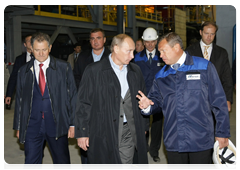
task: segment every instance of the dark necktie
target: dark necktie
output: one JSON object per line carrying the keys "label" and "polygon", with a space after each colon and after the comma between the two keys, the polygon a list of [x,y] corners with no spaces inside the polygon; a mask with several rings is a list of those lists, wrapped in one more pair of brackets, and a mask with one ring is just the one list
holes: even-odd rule
{"label": "dark necktie", "polygon": [[172,66],[174,70],[176,70],[177,71],[180,66],[180,65],[181,64],[177,63]]}
{"label": "dark necktie", "polygon": [[78,56],[76,53],[75,56],[74,62],[78,61],[77,60]]}
{"label": "dark necktie", "polygon": [[42,68],[43,64],[39,64],[40,68],[39,77],[39,86],[42,96],[43,96],[45,88],[45,78],[44,73]]}
{"label": "dark necktie", "polygon": [[149,53],[149,61],[151,65],[152,62],[152,53]]}

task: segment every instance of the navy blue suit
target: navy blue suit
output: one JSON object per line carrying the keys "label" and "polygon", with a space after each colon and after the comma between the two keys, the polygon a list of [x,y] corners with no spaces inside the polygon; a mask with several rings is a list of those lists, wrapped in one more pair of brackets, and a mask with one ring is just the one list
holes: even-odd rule
{"label": "navy blue suit", "polygon": [[[68,144],[68,131],[70,126],[74,126],[73,122],[75,117],[76,95],[76,87],[71,67],[69,63],[50,56],[49,66],[46,70],[46,84],[44,94],[42,95],[38,84],[36,80],[34,65],[34,60],[32,60],[20,68],[18,74],[16,94],[16,102],[15,107],[13,129],[19,130],[19,142],[24,143],[26,160],[25,158],[25,163],[42,163],[43,148],[46,140],[49,146],[53,160],[53,163],[58,164],[62,163],[66,164],[70,163]],[[44,118],[41,117],[44,112]]]}
{"label": "navy blue suit", "polygon": [[[70,164],[70,159],[68,145],[68,139],[66,135],[56,140],[56,126],[53,115],[51,107],[50,99],[48,91],[47,84],[46,83],[45,90],[43,96],[42,95],[38,84],[35,77],[34,90],[33,88],[32,108],[28,126],[26,134],[26,140],[24,145],[25,147],[25,164],[41,164],[43,156],[43,149],[45,144],[45,140],[47,141],[50,149],[53,160],[53,163],[58,164]],[[44,114],[44,119],[43,117]]]}

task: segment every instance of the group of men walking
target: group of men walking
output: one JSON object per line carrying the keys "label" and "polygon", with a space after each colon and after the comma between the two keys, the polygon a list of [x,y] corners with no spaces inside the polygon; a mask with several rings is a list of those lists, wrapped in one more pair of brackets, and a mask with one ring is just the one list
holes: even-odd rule
{"label": "group of men walking", "polygon": [[[14,69],[19,71],[11,74],[9,83],[14,77],[18,77],[16,83],[10,85],[16,87],[16,102],[14,116],[14,128],[21,143],[24,143],[25,157],[25,163],[42,163],[44,144],[48,143],[54,163],[70,164],[70,159],[68,147],[68,138],[76,138],[78,145],[81,149],[81,157],[82,163],[110,164],[133,163],[144,164],[148,163],[147,151],[156,163],[160,161],[158,152],[161,145],[162,131],[163,126],[163,138],[167,153],[168,163],[199,163],[204,164],[211,163],[212,150],[215,139],[219,141],[221,148],[227,146],[230,135],[230,129],[228,112],[231,108],[233,88],[230,67],[226,50],[213,43],[217,28],[216,24],[211,22],[205,22],[200,31],[202,40],[184,51],[181,38],[176,33],[169,33],[159,38],[156,30],[152,28],[147,28],[142,35],[144,49],[134,55],[135,44],[132,38],[124,33],[114,36],[109,50],[103,44],[107,41],[103,29],[93,29],[90,33],[90,39],[91,49],[80,52],[78,43],[74,46],[75,52],[69,59],[69,63],[55,58],[49,54],[51,50],[50,37],[43,33],[36,33],[30,37],[30,53],[34,56],[30,61],[18,67],[14,65]],[[151,127],[151,142],[148,148],[149,115],[153,114],[153,119]],[[206,51],[202,46],[209,46]],[[6,103],[10,101],[6,98]]]}

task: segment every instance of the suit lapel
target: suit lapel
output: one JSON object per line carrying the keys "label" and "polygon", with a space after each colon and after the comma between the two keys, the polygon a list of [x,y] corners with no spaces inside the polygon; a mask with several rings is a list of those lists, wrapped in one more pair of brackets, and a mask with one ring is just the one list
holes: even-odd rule
{"label": "suit lapel", "polygon": [[197,49],[197,55],[203,58],[204,58],[203,55],[201,48],[200,42],[199,41],[198,46],[196,49]]}
{"label": "suit lapel", "polygon": [[218,56],[217,53],[216,46],[213,42],[212,46],[213,44],[212,48],[213,46],[212,50],[210,60],[212,63],[216,63],[217,57]]}

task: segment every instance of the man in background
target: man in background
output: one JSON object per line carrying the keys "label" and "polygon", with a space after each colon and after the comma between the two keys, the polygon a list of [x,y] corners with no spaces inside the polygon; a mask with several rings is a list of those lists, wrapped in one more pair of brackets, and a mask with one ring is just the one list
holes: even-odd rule
{"label": "man in background", "polygon": [[186,49],[187,52],[191,55],[201,57],[206,59],[212,62],[214,65],[216,69],[222,85],[227,99],[228,110],[230,113],[231,109],[231,104],[233,101],[233,83],[231,70],[229,62],[228,55],[227,51],[223,48],[217,45],[213,42],[217,32],[218,28],[216,24],[214,22],[210,21],[206,21],[201,25],[200,34],[202,38],[200,41],[193,44]]}
{"label": "man in background", "polygon": [[72,68],[72,71],[74,69],[74,65],[77,60],[79,55],[81,51],[81,44],[79,43],[75,43],[74,46],[74,52],[68,56],[68,58],[67,62],[69,62]]}
{"label": "man in background", "polygon": [[[90,43],[92,48],[87,50],[83,49],[83,53],[82,51],[79,56],[77,62],[76,60],[75,65],[73,71],[77,88],[79,88],[79,85],[81,81],[85,68],[90,64],[101,60],[104,58],[108,57],[109,53],[110,55],[110,51],[108,48],[104,47],[104,45],[106,41],[105,32],[100,28],[96,28],[90,31]],[[87,164],[88,160],[87,159],[87,152],[83,150],[80,147],[80,151],[82,164]]]}
{"label": "man in background", "polygon": [[32,37],[31,35],[28,35],[24,38],[24,42],[23,43],[26,49],[26,52],[25,52],[16,58],[13,67],[13,69],[8,82],[6,95],[5,102],[7,106],[8,109],[12,108],[11,107],[11,101],[17,84],[17,80],[18,72],[19,68],[29,61],[33,58],[33,55],[31,55],[31,37]]}
{"label": "man in background", "polygon": [[[160,57],[160,54],[156,47],[158,36],[156,30],[153,28],[149,27],[144,30],[143,35],[142,37],[145,48],[140,52],[135,55],[134,61],[140,68],[143,74],[145,82],[146,88],[146,93],[147,95],[149,91],[152,86],[154,78],[156,74],[164,65],[164,63]],[[155,114],[153,115],[153,119],[151,127],[151,140],[149,150],[149,152],[152,157],[154,162],[160,162],[159,154],[159,150],[161,145],[162,131],[162,123],[163,119],[162,113],[158,113],[160,114]],[[148,131],[146,136],[148,142]],[[147,119],[145,120],[149,122],[149,118],[145,118]]]}

